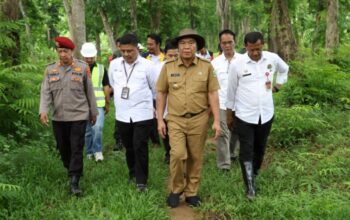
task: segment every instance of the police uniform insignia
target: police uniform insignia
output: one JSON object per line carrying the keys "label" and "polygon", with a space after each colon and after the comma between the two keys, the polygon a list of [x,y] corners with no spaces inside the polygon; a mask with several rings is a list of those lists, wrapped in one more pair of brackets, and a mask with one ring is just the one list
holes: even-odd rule
{"label": "police uniform insignia", "polygon": [[77,82],[81,82],[82,81],[81,77],[76,76],[72,76],[71,80]]}
{"label": "police uniform insignia", "polygon": [[199,74],[200,76],[204,74],[202,72],[198,72],[198,76]]}
{"label": "police uniform insignia", "polygon": [[75,67],[73,70],[73,71],[78,72],[82,72],[82,68],[80,67]]}
{"label": "police uniform insignia", "polygon": [[52,76],[50,77],[49,78],[49,82],[55,82],[59,80],[59,77],[57,76]]}
{"label": "police uniform insignia", "polygon": [[89,78],[91,78],[91,72],[89,67],[86,68],[86,73]]}
{"label": "police uniform insignia", "polygon": [[215,69],[213,72],[213,77],[217,78],[215,77],[217,77],[217,73]]}

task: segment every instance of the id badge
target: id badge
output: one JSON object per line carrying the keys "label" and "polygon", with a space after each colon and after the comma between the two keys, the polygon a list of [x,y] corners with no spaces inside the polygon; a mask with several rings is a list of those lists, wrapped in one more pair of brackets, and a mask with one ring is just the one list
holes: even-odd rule
{"label": "id badge", "polygon": [[123,87],[122,89],[121,98],[124,99],[128,99],[129,95],[129,88],[127,87]]}
{"label": "id badge", "polygon": [[271,81],[266,81],[265,84],[267,90],[271,89],[272,85]]}

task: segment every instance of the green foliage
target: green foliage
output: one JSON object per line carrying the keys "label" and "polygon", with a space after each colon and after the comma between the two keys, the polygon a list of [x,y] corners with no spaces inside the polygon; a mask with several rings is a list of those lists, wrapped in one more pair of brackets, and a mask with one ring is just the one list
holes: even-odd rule
{"label": "green foliage", "polygon": [[16,43],[14,41],[8,34],[14,31],[18,31],[20,28],[19,24],[15,22],[5,21],[1,21],[0,19],[0,51],[6,48],[12,48],[14,47]]}
{"label": "green foliage", "polygon": [[0,63],[0,75],[1,79],[0,86],[0,117],[2,120],[0,127],[2,134],[12,133],[15,128],[20,126],[13,122],[19,122],[31,128],[37,128],[38,124],[38,120],[32,120],[37,118],[39,86],[42,76],[37,73],[41,71],[39,66],[31,64],[22,64],[17,66],[5,67],[3,63]]}
{"label": "green foliage", "polygon": [[271,145],[277,147],[291,147],[295,146],[299,144],[313,142],[317,134],[325,129],[329,129],[331,127],[328,123],[324,118],[323,114],[319,106],[308,106],[293,106],[289,108],[283,108],[277,107],[274,121],[271,133],[270,142]]}
{"label": "green foliage", "polygon": [[[289,106],[300,104],[301,105],[308,105],[333,106],[345,108],[348,108],[348,104],[350,97],[350,84],[348,83],[350,79],[350,75],[344,72],[345,69],[337,65],[331,63],[326,59],[324,55],[320,56],[315,55],[310,59],[310,54],[305,56],[302,61],[293,61],[291,64],[290,79],[277,99],[277,103]],[[338,55],[343,57],[346,55]]]}

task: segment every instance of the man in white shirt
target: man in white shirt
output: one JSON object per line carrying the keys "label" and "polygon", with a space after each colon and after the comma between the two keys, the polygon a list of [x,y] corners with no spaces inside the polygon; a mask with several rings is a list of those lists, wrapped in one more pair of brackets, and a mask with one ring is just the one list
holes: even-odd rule
{"label": "man in white shirt", "polygon": [[[162,52],[160,48],[161,46],[161,38],[158,34],[152,33],[147,35],[147,48],[148,52],[142,55],[146,58],[146,59],[152,61],[154,64],[156,68],[165,60],[165,56],[163,52]],[[154,147],[156,148],[160,146],[160,141],[157,129],[157,120],[154,116],[153,123],[150,138]],[[154,109],[156,108],[155,103],[155,99],[154,102]]]}
{"label": "man in white shirt", "polygon": [[[235,52],[234,48],[235,46],[235,33],[230,30],[226,29],[219,33],[220,46],[224,52],[212,61],[213,66],[219,82],[220,88],[219,92],[220,114],[220,121],[221,133],[217,141],[217,167],[224,171],[229,171],[231,164],[231,156],[232,158],[237,145],[239,145],[237,133],[236,135],[233,131],[231,136],[231,133],[227,126],[226,121],[226,106],[227,88],[227,84],[228,76],[230,68],[232,62],[242,56],[241,54]],[[232,156],[230,152],[230,151],[232,152]]]}
{"label": "man in white shirt", "polygon": [[[263,51],[264,42],[263,35],[259,32],[252,32],[247,34],[244,39],[245,46],[247,53],[233,63],[231,71],[229,75],[226,108],[227,106],[227,124],[229,128],[236,124],[240,143],[240,152],[239,157],[242,171],[242,175],[246,186],[246,194],[249,200],[255,198],[255,178],[261,166],[263,159],[268,136],[270,132],[274,114],[274,107],[272,93],[279,91],[281,87],[287,80],[287,76],[289,67],[277,54],[265,51]],[[276,77],[276,84],[273,85],[274,74]]]}
{"label": "man in white shirt", "polygon": [[129,171],[129,183],[136,182],[137,189],[141,192],[147,190],[148,170],[148,138],[151,130],[153,115],[153,92],[155,92],[155,75],[153,64],[149,61],[139,55],[138,46],[138,40],[136,36],[132,34],[127,34],[120,38],[120,49],[122,57],[115,59],[110,63],[109,74],[110,84],[114,91],[114,101],[116,113],[116,124],[121,137],[122,142],[126,149],[126,159]]}

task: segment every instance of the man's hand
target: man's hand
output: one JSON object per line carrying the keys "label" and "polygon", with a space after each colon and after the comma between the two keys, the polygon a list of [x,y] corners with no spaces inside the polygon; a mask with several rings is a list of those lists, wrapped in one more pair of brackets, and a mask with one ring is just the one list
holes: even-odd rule
{"label": "man's hand", "polygon": [[43,125],[48,126],[49,121],[47,113],[40,113],[40,121]]}
{"label": "man's hand", "polygon": [[109,104],[106,103],[104,109],[105,116],[107,114],[108,114],[110,109]]}
{"label": "man's hand", "polygon": [[97,118],[97,116],[91,116],[90,119],[90,123],[93,125],[95,125]]}
{"label": "man's hand", "polygon": [[220,127],[220,123],[215,121],[214,120],[212,127],[212,128],[215,133],[214,139],[216,140],[220,135],[221,131]]}
{"label": "man's hand", "polygon": [[166,130],[166,126],[164,121],[162,118],[158,120],[158,132],[161,137],[162,138],[164,139],[167,132]]}
{"label": "man's hand", "polygon": [[233,131],[232,130],[234,126],[234,119],[232,111],[228,109],[226,113],[226,120],[227,126],[229,129],[229,130]]}

